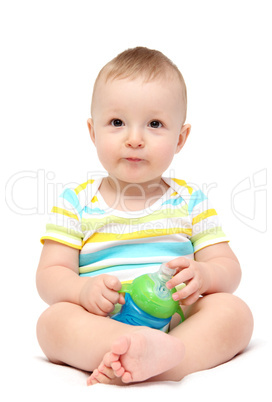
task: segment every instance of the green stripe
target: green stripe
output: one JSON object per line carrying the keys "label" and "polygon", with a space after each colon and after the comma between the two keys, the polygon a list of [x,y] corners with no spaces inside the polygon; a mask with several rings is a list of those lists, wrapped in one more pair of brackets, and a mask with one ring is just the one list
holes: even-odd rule
{"label": "green stripe", "polygon": [[53,224],[47,224],[46,227],[46,235],[49,233],[61,234],[72,239],[76,238],[78,240],[83,238],[83,237],[82,233],[77,231],[73,229],[69,229],[66,227],[61,226]]}
{"label": "green stripe", "polygon": [[220,226],[215,228],[211,229],[200,233],[191,237],[190,239],[194,246],[195,247],[207,241],[212,240],[218,238],[225,237],[225,234]]}
{"label": "green stripe", "polygon": [[108,216],[101,218],[92,217],[87,219],[82,218],[82,223],[84,230],[93,230],[93,229],[97,230],[97,228],[102,227],[109,223],[113,224],[111,223],[126,225],[139,225],[144,223],[148,223],[156,220],[174,218],[180,218],[188,216],[188,209],[187,205],[182,207],[174,210],[169,209],[161,210],[157,211],[152,214],[143,217],[139,217],[124,218],[113,215]]}

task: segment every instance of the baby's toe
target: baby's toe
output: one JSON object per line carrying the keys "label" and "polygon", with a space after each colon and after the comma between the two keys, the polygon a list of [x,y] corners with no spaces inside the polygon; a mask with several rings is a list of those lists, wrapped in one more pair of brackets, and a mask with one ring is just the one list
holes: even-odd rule
{"label": "baby's toe", "polygon": [[124,369],[121,365],[121,364],[119,361],[117,362],[112,363],[112,366],[114,373],[117,377],[121,377],[123,374],[125,370]]}
{"label": "baby's toe", "polygon": [[111,352],[109,352],[105,354],[103,358],[103,360],[100,365],[99,367],[103,365],[109,367],[111,366]]}
{"label": "baby's toe", "polygon": [[131,374],[129,372],[125,372],[123,376],[122,377],[122,381],[125,383],[129,383],[133,381]]}
{"label": "baby's toe", "polygon": [[96,379],[96,375],[98,374],[98,370],[96,370],[98,369],[94,370],[92,374],[88,377],[87,382],[88,387],[89,385],[93,385],[99,382]]}
{"label": "baby's toe", "polygon": [[112,368],[105,365],[106,364],[101,363],[99,367],[98,366],[98,371],[106,376],[111,379],[115,378],[115,376],[114,372]]}

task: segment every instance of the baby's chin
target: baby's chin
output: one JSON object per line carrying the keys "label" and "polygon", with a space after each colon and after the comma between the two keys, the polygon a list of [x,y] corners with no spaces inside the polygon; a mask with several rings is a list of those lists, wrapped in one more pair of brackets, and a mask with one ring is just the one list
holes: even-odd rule
{"label": "baby's chin", "polygon": [[151,186],[160,185],[160,184],[162,180],[161,176],[157,177],[142,175],[130,175],[124,176],[126,175],[119,175],[121,176],[114,177],[114,180],[124,187],[124,185],[130,186],[133,185],[143,185],[147,186],[149,185]]}

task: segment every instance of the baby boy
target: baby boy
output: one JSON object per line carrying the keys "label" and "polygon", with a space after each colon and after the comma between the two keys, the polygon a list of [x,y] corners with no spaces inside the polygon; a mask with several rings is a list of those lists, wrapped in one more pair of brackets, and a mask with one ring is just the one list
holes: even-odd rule
{"label": "baby boy", "polygon": [[[244,349],[249,343],[253,328],[252,314],[244,302],[232,294],[239,285],[241,274],[240,266],[221,227],[216,211],[202,191],[187,184],[182,177],[169,178],[162,175],[183,147],[192,127],[185,123],[187,102],[185,81],[177,67],[159,51],[138,47],[123,52],[102,68],[94,84],[91,113],[87,123],[91,139],[96,148],[99,159],[107,174],[95,177],[72,189],[64,190],[52,210],[51,220],[42,239],[43,248],[37,272],[37,286],[39,294],[49,306],[39,319],[37,326],[37,336],[42,349],[51,362],[69,365],[92,373],[87,381],[88,385],[103,383],[124,385],[133,382],[179,380],[191,373],[216,366],[229,360]],[[179,325],[174,315],[167,331],[136,325],[129,325],[110,318],[113,312],[125,302],[121,289],[123,283],[147,272],[155,272],[163,262],[177,272],[166,284],[170,290],[184,282],[187,286],[174,292],[173,299],[179,301],[185,316],[185,321]]]}

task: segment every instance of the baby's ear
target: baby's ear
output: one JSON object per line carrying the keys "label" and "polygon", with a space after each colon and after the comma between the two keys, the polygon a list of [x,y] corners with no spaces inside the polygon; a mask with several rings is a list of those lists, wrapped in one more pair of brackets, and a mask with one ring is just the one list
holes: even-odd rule
{"label": "baby's ear", "polygon": [[87,120],[87,124],[91,139],[95,145],[95,140],[94,125],[93,120],[94,119],[90,118]]}
{"label": "baby's ear", "polygon": [[180,151],[183,147],[189,135],[191,130],[191,125],[189,124],[187,124],[182,126],[178,139],[177,147],[176,152],[177,153],[181,152]]}

